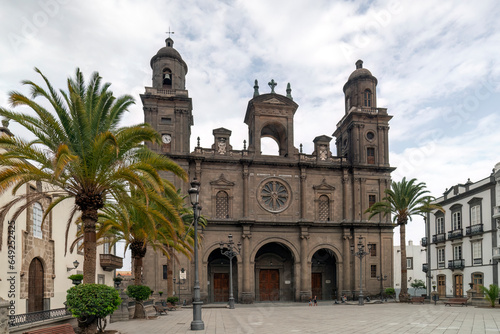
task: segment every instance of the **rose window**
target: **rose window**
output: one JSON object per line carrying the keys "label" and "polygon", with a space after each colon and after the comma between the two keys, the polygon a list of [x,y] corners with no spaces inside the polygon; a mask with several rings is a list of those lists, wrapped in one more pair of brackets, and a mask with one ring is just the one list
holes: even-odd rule
{"label": "rose window", "polygon": [[287,207],[289,198],[289,194],[288,190],[285,185],[278,181],[269,181],[263,186],[260,192],[261,200],[263,207],[270,211],[278,212],[283,210]]}

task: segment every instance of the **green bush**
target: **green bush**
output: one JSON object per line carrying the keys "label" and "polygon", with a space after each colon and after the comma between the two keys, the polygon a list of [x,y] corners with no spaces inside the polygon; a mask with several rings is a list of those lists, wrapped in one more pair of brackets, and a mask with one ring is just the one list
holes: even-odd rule
{"label": "green bush", "polygon": [[494,284],[490,284],[489,287],[489,289],[483,286],[480,286],[480,287],[482,291],[485,295],[484,298],[490,302],[491,307],[495,307],[495,302],[499,295],[499,288],[498,286]]}
{"label": "green bush", "polygon": [[68,279],[73,280],[81,280],[79,281],[83,280],[83,274],[72,274],[74,275],[70,275],[68,278]]}
{"label": "green bush", "polygon": [[95,316],[99,318],[103,318],[112,313],[117,309],[121,302],[118,291],[111,287],[101,284],[81,284],[68,289],[66,298],[68,309],[74,317],[82,317]]}
{"label": "green bush", "polygon": [[167,298],[167,302],[171,303],[175,305],[179,300],[180,299],[176,296],[172,296]]}
{"label": "green bush", "polygon": [[147,300],[151,294],[151,290],[148,286],[142,285],[130,285],[129,287],[128,285],[126,292],[128,296],[135,299],[136,301],[140,301]]}
{"label": "green bush", "polygon": [[394,295],[395,295],[395,289],[393,288],[386,288],[385,290],[385,294],[389,296]]}

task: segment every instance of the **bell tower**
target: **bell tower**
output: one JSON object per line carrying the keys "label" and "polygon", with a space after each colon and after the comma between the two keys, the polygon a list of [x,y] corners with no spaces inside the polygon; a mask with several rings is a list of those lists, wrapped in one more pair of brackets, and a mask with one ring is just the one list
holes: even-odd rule
{"label": "bell tower", "polygon": [[377,80],[368,69],[363,68],[363,61],[359,59],[356,63],[356,68],[349,77],[343,89],[345,96],[345,114],[341,121],[337,124],[337,128],[333,135],[336,137],[337,154],[346,158],[352,165],[381,166],[389,166],[389,157],[388,134],[389,127],[388,123],[392,116],[388,115],[386,108],[377,108],[376,90]]}
{"label": "bell tower", "polygon": [[190,144],[191,126],[193,125],[192,106],[192,101],[185,87],[185,77],[188,71],[188,68],[178,51],[173,48],[174,41],[169,37],[165,40],[166,46],[160,49],[152,58],[150,63],[152,70],[152,87],[146,87],[145,93],[140,95],[143,105],[145,121],[155,128],[160,134],[162,138],[162,142],[161,146],[149,144],[151,148],[161,153],[172,154],[188,154],[190,151]]}

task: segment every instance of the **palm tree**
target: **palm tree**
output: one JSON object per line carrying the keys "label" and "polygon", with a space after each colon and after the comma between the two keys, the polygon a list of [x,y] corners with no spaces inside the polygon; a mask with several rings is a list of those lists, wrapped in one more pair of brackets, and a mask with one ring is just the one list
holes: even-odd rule
{"label": "palm tree", "polygon": [[399,297],[401,302],[408,299],[409,295],[407,291],[407,280],[406,239],[405,227],[409,220],[411,221],[413,215],[422,215],[433,210],[443,210],[440,205],[432,204],[434,197],[427,195],[426,185],[422,182],[418,183],[416,179],[412,179],[408,182],[405,177],[399,182],[393,182],[390,189],[385,190],[385,197],[380,201],[375,203],[364,212],[369,214],[369,219],[378,214],[383,214],[383,216],[392,215],[393,222],[400,227],[401,267],[401,291]]}
{"label": "palm tree", "polygon": [[[99,212],[110,199],[118,203],[131,203],[127,184],[133,185],[147,197],[152,193],[146,189],[153,189],[157,192],[163,191],[163,184],[157,171],[163,170],[172,172],[184,180],[188,180],[184,170],[167,158],[154,153],[143,146],[144,141],[159,142],[159,134],[146,123],[122,128],[118,125],[128,107],[134,103],[133,97],[126,95],[116,98],[109,89],[110,83],[101,84],[102,78],[94,72],[87,84],[78,68],[74,78],[68,78],[66,91],[54,89],[47,78],[35,67],[45,83],[46,89],[31,81],[23,81],[31,90],[30,98],[18,92],[10,92],[10,102],[13,107],[26,106],[34,113],[17,112],[0,107],[0,115],[21,125],[36,138],[32,141],[6,136],[0,137],[0,147],[6,150],[0,154],[0,193],[12,187],[14,195],[23,184],[42,181],[45,186],[41,192],[17,197],[1,209],[0,216],[19,203],[24,203],[13,215],[17,215],[41,197],[56,196],[44,214],[43,220],[52,209],[64,200],[73,199],[75,203],[69,222],[79,210],[84,231],[84,283],[95,283],[96,269],[96,224]],[[44,98],[52,110],[35,101],[38,96]]]}

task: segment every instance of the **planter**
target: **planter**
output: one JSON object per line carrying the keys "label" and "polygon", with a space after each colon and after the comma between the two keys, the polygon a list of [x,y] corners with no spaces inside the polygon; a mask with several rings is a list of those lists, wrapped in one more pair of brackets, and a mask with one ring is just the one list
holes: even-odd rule
{"label": "planter", "polygon": [[80,280],[72,280],[72,284],[74,284],[76,286],[80,284],[81,284],[82,281]]}
{"label": "planter", "polygon": [[120,287],[121,281],[115,281],[114,284],[116,289],[118,289]]}

